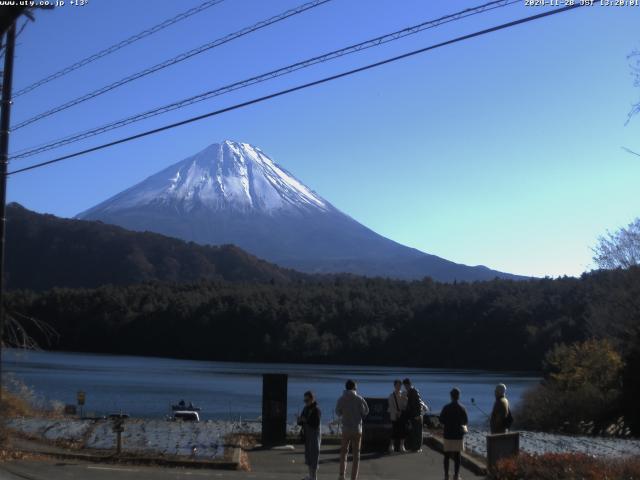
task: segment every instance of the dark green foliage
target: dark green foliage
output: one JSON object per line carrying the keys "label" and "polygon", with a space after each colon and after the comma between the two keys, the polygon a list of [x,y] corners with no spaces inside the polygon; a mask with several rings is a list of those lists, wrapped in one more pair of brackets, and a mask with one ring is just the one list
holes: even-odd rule
{"label": "dark green foliage", "polygon": [[[599,271],[581,278],[584,288],[584,313],[571,319],[585,337],[606,341],[623,362],[623,367],[614,369],[617,386],[601,384],[597,376],[610,372],[605,366],[614,367],[617,362],[611,358],[599,366],[592,366],[590,370],[596,375],[579,379],[571,383],[553,381],[554,370],[547,371],[547,378],[543,384],[526,395],[519,416],[521,426],[534,429],[597,433],[606,430],[610,433],[624,434],[629,427],[635,435],[640,435],[640,311],[640,267],[635,267],[625,270]],[[556,341],[570,345],[576,341],[560,336]],[[555,350],[568,353],[577,346],[573,345]],[[575,363],[584,369],[590,362],[583,360]],[[593,356],[601,362],[605,354],[601,352]],[[574,366],[569,372],[579,373],[580,368]],[[624,416],[622,425],[617,419]]]}
{"label": "dark green foliage", "polygon": [[9,204],[8,209],[6,260],[6,278],[9,288],[42,290],[54,287],[96,287],[106,284],[124,285],[151,281],[192,282],[204,279],[215,280],[264,282],[287,282],[307,278],[303,274],[276,266],[261,260],[232,245],[216,247],[198,245],[152,233],[132,232],[118,227],[95,222],[64,219],[53,216],[34,213],[16,204]]}
{"label": "dark green foliage", "polygon": [[523,281],[494,280],[490,282],[442,284],[429,280],[409,282],[351,277],[287,283],[237,283],[204,281],[188,285],[159,283],[89,289],[56,289],[41,293],[13,291],[8,298],[10,309],[35,317],[52,325],[61,337],[49,346],[57,349],[226,360],[341,362],[514,370],[539,370],[546,351],[557,343],[570,343],[590,338],[594,311],[600,317],[609,306],[614,313],[621,309],[619,304],[609,305],[610,299],[620,300],[608,289],[631,288],[640,283],[640,268],[623,271],[604,271],[586,275],[579,279],[570,278]]}

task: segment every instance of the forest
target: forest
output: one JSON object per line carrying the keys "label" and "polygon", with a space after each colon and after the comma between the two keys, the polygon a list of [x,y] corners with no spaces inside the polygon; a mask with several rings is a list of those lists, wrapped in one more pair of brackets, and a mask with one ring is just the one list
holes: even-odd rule
{"label": "forest", "polygon": [[67,350],[217,360],[253,361],[338,362],[361,364],[388,364],[429,367],[480,368],[503,370],[539,370],[548,351],[556,344],[568,344],[590,338],[610,338],[621,352],[629,351],[637,339],[640,308],[640,267],[624,270],[595,271],[578,278],[541,279],[525,281],[496,280],[488,282],[444,284],[427,279],[413,282],[351,277],[323,278],[317,281],[249,283],[205,281],[190,284],[154,283],[81,289],[56,288],[43,292],[13,290],[7,298],[8,311],[48,323],[57,334],[45,336],[37,328],[30,332],[44,348]]}

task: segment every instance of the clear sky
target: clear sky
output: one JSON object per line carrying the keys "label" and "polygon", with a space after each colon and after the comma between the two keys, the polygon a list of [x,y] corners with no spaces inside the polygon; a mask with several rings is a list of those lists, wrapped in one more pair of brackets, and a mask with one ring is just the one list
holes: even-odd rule
{"label": "clear sky", "polygon": [[[627,224],[640,213],[640,158],[622,151],[622,145],[640,151],[640,116],[624,126],[631,105],[640,99],[640,90],[634,88],[627,55],[640,45],[640,7],[599,7],[583,8],[440,49],[374,70],[53,166],[9,178],[9,199],[37,211],[71,217],[163,168],[225,138],[255,144],[340,209],[376,231],[399,242],[457,262],[484,265],[507,272],[540,276],[577,275],[591,268],[591,247],[602,232]],[[15,151],[236,81],[328,51],[481,3],[458,0],[334,0],[329,3],[245,37],[13,133],[10,146]],[[68,6],[37,14],[36,23],[29,24],[18,40],[14,88],[18,88],[197,4],[201,0],[90,0],[85,7]],[[13,115],[14,123],[177,54],[302,3],[291,0],[226,0],[221,4],[15,100]],[[521,3],[441,27],[187,108],[63,149],[13,163],[13,168],[221,107],[509,20],[544,11],[544,7],[527,7]]]}

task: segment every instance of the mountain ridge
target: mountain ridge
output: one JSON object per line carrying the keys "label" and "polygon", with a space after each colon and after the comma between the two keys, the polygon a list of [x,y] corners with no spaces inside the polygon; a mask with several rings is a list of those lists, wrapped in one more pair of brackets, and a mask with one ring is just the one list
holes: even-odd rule
{"label": "mountain ridge", "polygon": [[493,270],[487,267],[463,265],[402,245],[375,232],[339,210],[270,158],[260,149],[249,144],[227,141],[209,146],[197,153],[168,167],[89,209],[78,214],[76,218],[102,221],[138,231],[151,231],[202,244],[234,244],[256,256],[285,267],[309,273],[349,273],[368,276],[383,276],[402,279],[420,279],[428,276],[440,281],[472,281],[499,278],[519,279],[523,277]]}
{"label": "mountain ridge", "polygon": [[273,265],[250,254],[233,245],[212,246],[196,244],[150,232],[134,232],[100,222],[60,218],[53,215],[33,212],[16,203],[7,205],[6,281],[9,289],[45,290],[56,287],[79,288],[93,288],[108,284],[123,285],[151,282],[192,283],[204,280],[263,283],[287,283],[307,280],[307,275]]}

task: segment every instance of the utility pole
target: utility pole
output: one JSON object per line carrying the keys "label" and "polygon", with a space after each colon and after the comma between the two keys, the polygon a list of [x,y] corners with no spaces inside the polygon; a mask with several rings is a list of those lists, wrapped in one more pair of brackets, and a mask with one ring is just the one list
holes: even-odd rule
{"label": "utility pole", "polygon": [[[16,5],[12,6],[6,6],[0,7],[0,36],[7,32],[11,25],[15,24],[16,20],[24,14],[29,15],[29,9],[25,6]],[[27,3],[25,2],[14,2],[17,3]],[[43,8],[41,7],[30,7],[33,8]],[[48,8],[53,8],[53,4],[51,7],[45,7]]]}
{"label": "utility pole", "polygon": [[[13,67],[16,28],[14,21],[8,29],[6,35],[5,57],[4,62],[0,119],[0,387],[2,380],[2,341],[4,337],[5,318],[4,299],[4,268],[5,246],[6,214],[6,197],[8,162],[10,119],[12,89]],[[0,403],[2,400],[0,388]]]}

